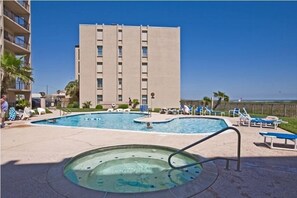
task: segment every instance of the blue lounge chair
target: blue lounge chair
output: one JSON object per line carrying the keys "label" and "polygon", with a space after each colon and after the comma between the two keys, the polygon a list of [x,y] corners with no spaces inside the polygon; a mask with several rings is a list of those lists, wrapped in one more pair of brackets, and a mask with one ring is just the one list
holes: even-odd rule
{"label": "blue lounge chair", "polygon": [[238,108],[234,108],[233,110],[229,110],[229,116],[233,115],[232,116],[232,117],[239,116],[240,116],[241,112],[240,114],[240,109]]}
{"label": "blue lounge chair", "polygon": [[[260,132],[258,133],[264,137],[264,142],[269,148],[274,149],[291,150],[297,151],[297,135],[295,134],[289,134],[278,132]],[[275,144],[274,144],[273,140],[275,139],[284,139],[285,141],[285,146],[287,146],[288,147],[280,147]],[[287,140],[290,140],[294,142],[293,148],[289,148],[288,146],[293,146],[287,143]],[[270,142],[267,142],[266,138],[270,138]]]}
{"label": "blue lounge chair", "polygon": [[198,106],[195,111],[195,114],[198,115],[202,115],[203,113],[203,106]]}
{"label": "blue lounge chair", "polygon": [[211,115],[216,115],[214,116],[218,115],[222,116],[226,114],[224,113],[226,112],[214,111],[211,109],[209,109],[206,105],[205,110],[205,114],[208,115],[206,114]]}
{"label": "blue lounge chair", "polygon": [[9,113],[8,120],[13,121],[18,119],[22,119],[21,118],[20,114],[16,111],[14,107],[10,107],[9,109]]}

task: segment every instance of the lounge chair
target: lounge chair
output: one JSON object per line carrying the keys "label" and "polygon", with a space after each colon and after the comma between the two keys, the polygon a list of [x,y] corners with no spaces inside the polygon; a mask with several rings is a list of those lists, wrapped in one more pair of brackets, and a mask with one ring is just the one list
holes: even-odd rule
{"label": "lounge chair", "polygon": [[37,108],[38,113],[39,115],[44,114],[46,113],[45,109],[41,108]]}
{"label": "lounge chair", "polygon": [[[291,150],[297,151],[297,135],[295,134],[289,134],[278,132],[260,132],[259,134],[263,136],[264,138],[264,144],[268,146],[269,148],[274,149]],[[274,139],[283,139],[285,140],[285,144],[274,143]],[[295,142],[294,143],[294,145],[293,145],[288,144],[288,140]],[[270,142],[267,142],[267,138],[270,138]],[[293,148],[291,147],[293,146]]]}
{"label": "lounge chair", "polygon": [[232,114],[232,117],[239,116],[240,116],[240,109],[238,108],[234,108],[233,110],[229,110],[229,116],[231,116]]}
{"label": "lounge chair", "polygon": [[114,112],[116,111],[112,108],[110,108],[106,110],[108,111],[106,112]]}
{"label": "lounge chair", "polygon": [[249,114],[243,115],[245,114],[240,113],[240,125],[257,126],[263,127],[267,127],[271,126],[276,129],[277,128],[279,124],[284,123],[288,123],[284,121],[275,116],[268,116],[265,118],[252,118]]}
{"label": "lounge chair", "polygon": [[26,108],[25,106],[24,111],[21,118],[22,120],[26,120],[30,118],[32,116],[31,111],[27,106]]}
{"label": "lounge chair", "polygon": [[222,116],[225,115],[225,112],[216,111],[212,111],[214,110],[207,108],[209,107],[205,107],[205,114],[208,115],[206,114],[211,115],[216,115],[214,116],[218,115]]}
{"label": "lounge chair", "polygon": [[20,113],[16,111],[14,107],[10,107],[9,110],[8,120],[12,121],[16,120],[21,119],[21,117]]}
{"label": "lounge chair", "polygon": [[178,114],[178,110],[177,110],[174,108],[170,108],[167,110],[167,114],[174,114],[172,115]]}
{"label": "lounge chair", "polygon": [[198,106],[195,110],[195,114],[198,115],[203,115],[203,106]]}
{"label": "lounge chair", "polygon": [[167,108],[161,108],[160,113],[161,114],[166,114],[167,112]]}
{"label": "lounge chair", "polygon": [[122,108],[118,108],[117,110],[116,108],[116,112],[123,112],[123,109]]}
{"label": "lounge chair", "polygon": [[123,110],[125,112],[130,112],[130,109],[128,108]]}

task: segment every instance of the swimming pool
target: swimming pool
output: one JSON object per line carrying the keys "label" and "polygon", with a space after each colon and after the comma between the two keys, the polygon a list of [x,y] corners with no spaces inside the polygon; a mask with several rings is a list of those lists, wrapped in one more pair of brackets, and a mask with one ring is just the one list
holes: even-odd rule
{"label": "swimming pool", "polygon": [[84,127],[93,128],[125,130],[153,132],[176,133],[187,134],[208,133],[212,133],[220,130],[228,126],[224,119],[215,118],[195,117],[189,117],[177,118],[172,120],[165,123],[153,123],[153,128],[149,129],[147,128],[146,123],[138,123],[133,120],[146,116],[146,114],[138,113],[109,113],[104,112],[100,113],[92,113],[75,115],[57,118],[55,123],[47,121],[49,120],[44,120],[32,122],[34,124],[38,124],[56,126]]}

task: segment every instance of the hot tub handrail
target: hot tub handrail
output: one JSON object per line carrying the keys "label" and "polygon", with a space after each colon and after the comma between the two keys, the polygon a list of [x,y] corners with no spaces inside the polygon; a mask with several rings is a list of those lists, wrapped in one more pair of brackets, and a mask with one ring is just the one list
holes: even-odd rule
{"label": "hot tub handrail", "polygon": [[[173,153],[169,156],[168,161],[169,165],[174,169],[180,169],[192,166],[199,164],[202,164],[211,161],[222,159],[226,160],[226,169],[229,169],[229,161],[231,160],[233,161],[237,161],[237,171],[240,171],[240,157],[241,139],[241,135],[238,129],[234,127],[227,127],[204,138],[185,147]],[[171,162],[171,158],[175,155],[176,155],[186,150],[203,142],[226,131],[228,130],[234,130],[237,134],[238,138],[237,143],[237,159],[228,158],[224,157],[217,157],[211,158],[198,162],[181,166],[174,166]]]}

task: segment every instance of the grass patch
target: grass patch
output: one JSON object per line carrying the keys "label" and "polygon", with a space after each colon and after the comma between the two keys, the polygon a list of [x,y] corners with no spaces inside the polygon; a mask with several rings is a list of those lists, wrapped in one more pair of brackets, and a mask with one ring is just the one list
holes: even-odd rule
{"label": "grass patch", "polygon": [[[283,119],[281,120],[285,121],[289,123],[283,123],[279,125],[279,127],[287,131],[297,134],[297,117],[279,117],[279,119]],[[264,118],[269,115],[258,114],[254,114],[252,115],[251,116],[251,117],[255,117]]]}

